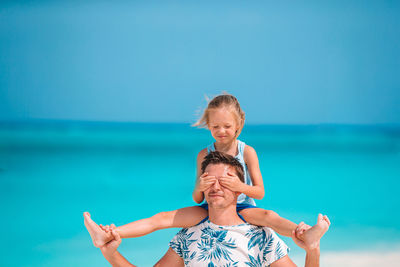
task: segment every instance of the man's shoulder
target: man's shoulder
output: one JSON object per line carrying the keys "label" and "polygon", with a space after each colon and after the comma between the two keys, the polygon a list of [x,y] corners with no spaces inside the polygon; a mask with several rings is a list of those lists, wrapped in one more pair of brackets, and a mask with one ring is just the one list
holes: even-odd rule
{"label": "man's shoulder", "polygon": [[208,226],[209,226],[209,222],[208,218],[200,222],[196,225],[190,227],[184,228],[183,228],[177,233],[173,239],[174,240],[182,241],[183,240],[187,238],[191,238],[195,232],[196,232],[200,231]]}
{"label": "man's shoulder", "polygon": [[247,223],[231,226],[221,226],[214,224],[210,221],[207,218],[196,225],[186,228],[181,229],[177,234],[177,235],[182,234],[180,235],[204,230],[206,228],[216,230],[226,231],[233,232],[237,232],[241,233],[245,235],[249,235],[249,233],[256,233],[261,234],[259,233],[263,232],[266,238],[271,235],[277,236],[275,232],[275,231],[268,227],[266,227],[258,226]]}

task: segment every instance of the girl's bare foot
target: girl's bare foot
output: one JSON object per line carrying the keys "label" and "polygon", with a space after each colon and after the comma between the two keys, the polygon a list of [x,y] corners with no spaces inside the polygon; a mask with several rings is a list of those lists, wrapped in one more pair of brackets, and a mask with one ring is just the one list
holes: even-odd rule
{"label": "girl's bare foot", "polygon": [[297,237],[302,240],[306,243],[313,243],[319,241],[329,228],[330,224],[330,222],[327,216],[322,216],[324,215],[320,214],[318,216],[317,224],[310,228],[307,227],[302,231],[297,232]]}
{"label": "girl's bare foot", "polygon": [[101,229],[100,226],[95,223],[91,218],[89,212],[85,212],[83,213],[84,219],[84,223],[92,239],[93,243],[95,247],[100,247],[107,243],[108,242],[113,239],[111,232],[107,232]]}

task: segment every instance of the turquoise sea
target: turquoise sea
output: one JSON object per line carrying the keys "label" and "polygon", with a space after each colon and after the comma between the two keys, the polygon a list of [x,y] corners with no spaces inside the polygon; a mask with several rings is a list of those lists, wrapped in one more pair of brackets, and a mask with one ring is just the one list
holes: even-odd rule
{"label": "turquoise sea", "polygon": [[[0,123],[0,200],[2,204],[2,217],[0,224],[2,234],[0,266],[108,266],[98,249],[93,247],[83,224],[82,211],[90,211],[95,222],[106,224],[113,223],[119,225],[150,216],[157,212],[193,205],[191,194],[195,177],[195,160],[197,152],[213,141],[208,131],[191,127],[187,124],[104,123],[39,121],[27,123]],[[385,263],[379,266],[395,266],[400,256],[400,236],[399,190],[400,184],[400,126],[381,126],[322,125],[300,126],[280,125],[270,126],[246,125],[239,139],[256,148],[266,189],[265,199],[256,202],[258,206],[276,211],[282,216],[296,222],[304,221],[314,225],[317,214],[321,212],[330,216],[332,227],[321,242],[323,266],[363,266],[361,259],[370,264],[376,258]],[[124,240],[120,249],[137,266],[152,266],[167,250],[169,241],[178,230],[170,229],[157,232],[141,238]],[[300,267],[303,263],[303,253],[289,238],[284,238],[292,249],[290,254]],[[336,262],[344,257],[350,261],[345,265]]]}

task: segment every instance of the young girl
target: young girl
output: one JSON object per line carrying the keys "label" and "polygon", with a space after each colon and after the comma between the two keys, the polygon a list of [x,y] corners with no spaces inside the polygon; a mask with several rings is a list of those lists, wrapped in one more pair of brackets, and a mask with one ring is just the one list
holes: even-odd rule
{"label": "young girl", "polygon": [[[207,127],[216,141],[199,152],[197,158],[197,174],[196,185],[192,195],[195,202],[200,204],[204,199],[203,192],[211,186],[214,178],[206,173],[201,174],[201,164],[205,156],[211,151],[215,150],[235,156],[243,165],[245,173],[245,183],[241,182],[236,175],[229,174],[225,177],[218,179],[221,184],[232,191],[241,192],[237,202],[237,210],[247,222],[254,225],[270,227],[281,235],[290,236],[297,226],[295,223],[281,217],[273,211],[257,208],[253,199],[262,199],[265,192],[257,155],[254,149],[237,139],[244,125],[245,115],[236,98],[228,94],[222,94],[211,100],[199,121],[194,126]],[[208,205],[206,203],[200,206],[188,207],[172,211],[159,213],[151,217],[130,223],[116,228],[119,235],[123,238],[139,237],[160,229],[171,228],[187,228],[196,225],[207,216]],[[113,238],[108,227],[98,226],[90,217],[89,213],[84,213],[86,226],[96,247],[102,246]],[[326,230],[316,228],[311,231],[306,231],[303,236],[307,239],[307,234],[321,236]]]}

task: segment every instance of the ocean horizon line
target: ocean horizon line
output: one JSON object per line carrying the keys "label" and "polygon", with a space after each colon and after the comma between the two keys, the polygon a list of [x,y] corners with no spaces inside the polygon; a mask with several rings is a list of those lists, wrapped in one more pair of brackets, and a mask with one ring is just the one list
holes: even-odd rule
{"label": "ocean horizon line", "polygon": [[[94,126],[92,127],[101,126],[144,126],[142,127],[158,125],[159,126],[189,126],[195,128],[199,128],[195,126],[191,126],[196,122],[186,122],[184,121],[180,122],[150,121],[123,121],[101,120],[80,120],[58,119],[22,119],[20,120],[0,120],[0,128],[8,127],[29,126],[56,126],[60,125],[83,126]],[[245,122],[245,128],[250,127],[281,128],[282,130],[290,128],[318,128],[322,129],[325,128],[329,129],[336,128],[350,128],[363,130],[372,129],[396,129],[400,130],[400,123],[376,123],[372,124],[350,123],[251,123]]]}
{"label": "ocean horizon line", "polygon": [[[16,122],[0,122],[0,147],[16,148],[41,147],[93,147],[112,148],[123,147],[124,149],[142,147],[145,143],[147,148],[152,147],[166,148],[172,146],[186,147],[185,143],[180,141],[185,140],[190,143],[202,144],[211,142],[212,138],[207,129],[194,128],[188,123],[147,123],[139,122],[133,123],[85,121],[40,120],[42,121]],[[246,125],[239,137],[258,148],[268,148],[268,150],[297,151],[320,151],[384,153],[398,153],[400,145],[400,125],[396,127],[390,126],[326,125]]]}

